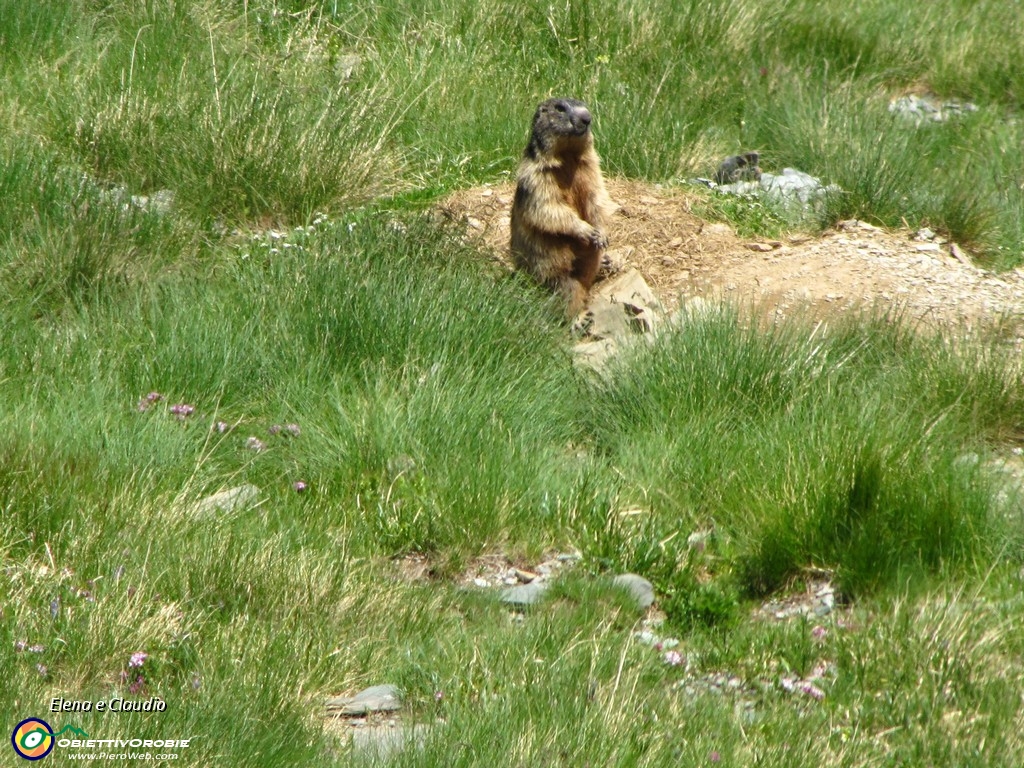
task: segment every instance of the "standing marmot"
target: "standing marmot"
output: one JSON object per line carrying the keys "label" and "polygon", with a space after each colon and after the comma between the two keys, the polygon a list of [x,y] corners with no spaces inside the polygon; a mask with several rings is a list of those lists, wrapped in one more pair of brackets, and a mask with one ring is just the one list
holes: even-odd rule
{"label": "standing marmot", "polygon": [[604,227],[609,203],[590,129],[591,115],[584,103],[574,99],[549,99],[539,105],[534,117],[531,136],[518,170],[516,191],[511,213],[511,250],[516,266],[530,272],[537,280],[564,295],[568,317],[572,318],[585,306],[589,290],[596,277],[607,243]]}

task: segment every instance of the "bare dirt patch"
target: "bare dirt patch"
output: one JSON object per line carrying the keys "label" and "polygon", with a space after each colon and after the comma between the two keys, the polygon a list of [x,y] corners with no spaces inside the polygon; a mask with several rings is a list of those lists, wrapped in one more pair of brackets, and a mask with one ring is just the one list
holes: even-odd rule
{"label": "bare dirt patch", "polygon": [[[617,266],[637,268],[670,312],[693,296],[757,308],[770,317],[781,318],[796,312],[822,317],[858,310],[896,313],[931,326],[955,327],[965,332],[999,324],[1017,345],[1024,344],[1024,268],[998,274],[977,267],[957,245],[906,230],[886,231],[861,222],[848,221],[820,235],[795,234],[776,241],[754,241],[740,237],[728,224],[708,222],[691,213],[696,193],[621,179],[608,179],[608,192],[618,207],[611,219],[609,256]],[[441,206],[444,214],[465,225],[468,237],[478,239],[497,260],[511,269],[508,246],[510,210],[514,189],[510,183],[465,189],[449,197]]]}

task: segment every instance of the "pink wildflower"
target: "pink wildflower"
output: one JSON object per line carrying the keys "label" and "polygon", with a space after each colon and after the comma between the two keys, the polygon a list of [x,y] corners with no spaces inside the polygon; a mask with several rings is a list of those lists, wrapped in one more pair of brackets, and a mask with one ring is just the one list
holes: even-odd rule
{"label": "pink wildflower", "polygon": [[813,698],[819,701],[825,698],[825,692],[808,680],[803,680],[798,683],[798,688],[800,692]]}
{"label": "pink wildflower", "polygon": [[176,416],[179,420],[183,420],[195,412],[195,408],[193,405],[185,403],[181,403],[170,406],[169,411],[171,414]]}
{"label": "pink wildflower", "polygon": [[245,446],[248,449],[258,452],[265,450],[266,446],[261,440],[254,436],[250,436],[246,441]]}

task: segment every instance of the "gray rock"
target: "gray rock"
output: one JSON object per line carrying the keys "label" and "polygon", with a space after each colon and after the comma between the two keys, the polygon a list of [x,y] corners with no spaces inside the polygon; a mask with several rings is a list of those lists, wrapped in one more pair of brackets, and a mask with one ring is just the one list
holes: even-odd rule
{"label": "gray rock", "polygon": [[634,633],[634,638],[640,643],[644,645],[653,646],[659,642],[660,640],[659,636],[649,630],[642,630]]}
{"label": "gray rock", "polygon": [[836,227],[841,230],[860,230],[868,232],[881,232],[880,228],[867,222],[855,219],[850,219],[837,222]]}
{"label": "gray rock", "polygon": [[660,322],[662,306],[646,282],[637,270],[629,269],[616,277],[599,284],[594,291],[587,309],[574,323],[573,332],[583,339],[573,348],[574,360],[577,364],[602,372],[608,362],[626,342],[653,331]]}
{"label": "gray rock", "polygon": [[618,350],[618,346],[613,339],[603,339],[595,341],[582,341],[573,346],[572,350],[575,364],[601,373]]}
{"label": "gray rock", "polygon": [[540,601],[550,586],[548,582],[541,581],[508,588],[502,591],[500,599],[503,603],[514,606],[521,607],[530,606],[534,605]]}
{"label": "gray rock", "polygon": [[165,215],[171,212],[173,208],[175,199],[175,194],[173,190],[167,189],[160,189],[149,196],[143,195],[132,195],[130,199],[133,206],[145,210],[149,210],[161,215]]}
{"label": "gray rock", "polygon": [[974,103],[955,100],[941,101],[935,97],[927,95],[922,96],[912,94],[892,100],[889,105],[889,112],[917,126],[930,122],[934,123],[943,122],[978,111],[978,107]]}
{"label": "gray rock", "polygon": [[216,493],[197,502],[193,509],[193,515],[197,517],[208,517],[220,515],[228,515],[240,512],[255,506],[259,497],[260,489],[252,484],[246,484]]}
{"label": "gray rock", "polygon": [[696,179],[695,181],[725,194],[761,198],[771,203],[784,215],[789,219],[798,222],[819,208],[828,195],[841,193],[841,189],[835,185],[825,185],[817,178],[793,168],[784,168],[781,174],[762,172],[758,180],[742,179],[732,183],[718,184],[709,180]]}
{"label": "gray rock", "polygon": [[760,184],[764,191],[766,198],[777,202],[788,203],[796,202],[806,205],[824,197],[828,192],[838,192],[839,188],[834,185],[824,186],[819,179],[799,170],[786,167],[780,175],[765,173],[761,176]]}
{"label": "gray rock", "polygon": [[325,705],[328,710],[343,715],[363,715],[375,712],[395,711],[401,708],[401,700],[399,690],[396,686],[389,684],[384,684],[367,688],[351,697],[336,697],[326,700]]}
{"label": "gray rock", "polygon": [[[718,191],[739,196],[756,196],[761,194],[764,190],[760,181],[741,180],[736,182],[718,185],[715,187]],[[762,173],[762,178],[766,175]],[[772,174],[767,174],[771,178]]]}
{"label": "gray rock", "polygon": [[601,267],[599,274],[613,275],[618,274],[623,271],[635,252],[635,247],[631,246],[625,246],[617,248],[611,249],[606,251],[603,257]]}
{"label": "gray rock", "polygon": [[352,734],[352,746],[354,751],[360,753],[380,759],[388,759],[409,748],[422,749],[429,729],[427,725],[419,724],[411,727],[399,725],[391,725],[375,726],[353,729]]}
{"label": "gray rock", "polygon": [[593,340],[617,339],[654,330],[661,310],[660,303],[638,270],[630,269],[620,275],[597,286],[592,295],[588,309],[577,324],[576,331]]}
{"label": "gray rock", "polygon": [[638,607],[645,610],[653,604],[655,600],[655,594],[653,585],[647,580],[639,575],[626,573],[615,577],[612,582],[615,586],[627,591],[636,603]]}

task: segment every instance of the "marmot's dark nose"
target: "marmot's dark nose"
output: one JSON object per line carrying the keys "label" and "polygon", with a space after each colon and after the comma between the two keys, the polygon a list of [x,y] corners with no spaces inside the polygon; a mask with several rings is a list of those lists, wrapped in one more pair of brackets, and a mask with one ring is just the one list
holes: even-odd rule
{"label": "marmot's dark nose", "polygon": [[588,109],[582,107],[577,110],[576,115],[579,122],[584,126],[589,126],[592,120],[592,116]]}

